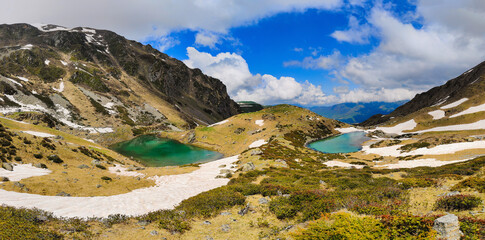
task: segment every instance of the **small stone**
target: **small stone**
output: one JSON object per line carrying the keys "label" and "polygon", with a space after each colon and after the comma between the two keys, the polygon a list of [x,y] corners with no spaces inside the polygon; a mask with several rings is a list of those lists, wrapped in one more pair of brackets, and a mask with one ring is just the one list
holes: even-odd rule
{"label": "small stone", "polygon": [[103,186],[101,184],[97,184],[96,187],[97,188],[99,188]]}
{"label": "small stone", "polygon": [[260,150],[258,149],[256,150],[252,150],[251,152],[251,156],[258,155],[260,155],[264,153]]}
{"label": "small stone", "polygon": [[45,164],[41,163],[36,163],[38,164],[33,165],[38,168],[47,169],[47,166]]}
{"label": "small stone", "polygon": [[250,208],[250,204],[249,203],[237,213],[242,216],[243,216],[248,213]]}
{"label": "small stone", "polygon": [[121,170],[119,169],[117,169],[116,172],[121,172]]}
{"label": "small stone", "polygon": [[224,164],[225,165],[220,165],[219,168],[223,168],[227,166]]}
{"label": "small stone", "polygon": [[206,236],[205,239],[206,240],[215,240],[210,236]]}
{"label": "small stone", "polygon": [[449,214],[444,216],[443,216],[435,220],[434,223],[433,229],[437,231],[439,236],[438,235],[438,239],[455,240],[459,240],[463,234],[460,230],[460,228],[459,221],[457,216],[453,214]]}
{"label": "small stone", "polygon": [[220,215],[226,216],[231,215],[233,214],[229,212],[222,212]]}
{"label": "small stone", "polygon": [[91,163],[93,165],[97,165],[101,164],[100,160],[96,159],[93,159]]}
{"label": "small stone", "polygon": [[228,169],[221,169],[220,172],[220,174],[232,174],[232,171]]}
{"label": "small stone", "polygon": [[158,231],[154,230],[150,232],[150,235],[154,236],[159,234]]}
{"label": "small stone", "polygon": [[2,164],[2,168],[4,168],[4,169],[9,171],[13,171],[13,165],[9,163],[5,162],[3,163]]}
{"label": "small stone", "polygon": [[78,168],[83,169],[90,168],[88,165],[82,164],[78,166]]}
{"label": "small stone", "polygon": [[145,226],[149,225],[150,222],[145,220],[141,220],[137,222],[137,225],[141,226]]}
{"label": "small stone", "polygon": [[251,162],[249,162],[245,164],[242,167],[242,171],[245,172],[250,171],[255,169],[255,165]]}
{"label": "small stone", "polygon": [[210,225],[212,223],[209,221],[204,221],[203,224],[206,225]]}
{"label": "small stone", "polygon": [[72,196],[70,194],[66,193],[63,191],[62,191],[57,194],[55,195],[57,196],[61,196],[68,197]]}
{"label": "small stone", "polygon": [[455,195],[459,195],[461,193],[458,191],[451,191],[453,192],[449,192],[445,194],[446,197],[455,196]]}
{"label": "small stone", "polygon": [[324,185],[326,185],[326,182],[322,180],[319,180],[319,184]]}
{"label": "small stone", "polygon": [[14,185],[15,186],[21,188],[25,187],[25,185],[19,182],[15,182]]}
{"label": "small stone", "polygon": [[264,196],[262,199],[261,197],[258,201],[259,204],[266,204],[270,201],[266,198]]}
{"label": "small stone", "polygon": [[37,217],[36,215],[36,220],[40,222],[44,222],[48,221],[48,217],[44,215],[38,215]]}
{"label": "small stone", "polygon": [[229,232],[231,229],[229,225],[227,224],[225,224],[221,226],[221,230],[224,232]]}

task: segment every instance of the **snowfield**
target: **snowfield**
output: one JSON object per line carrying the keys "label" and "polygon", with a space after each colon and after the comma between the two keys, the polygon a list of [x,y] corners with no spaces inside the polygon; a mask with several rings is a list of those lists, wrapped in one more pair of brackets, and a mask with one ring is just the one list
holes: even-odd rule
{"label": "snowfield", "polygon": [[264,139],[259,139],[261,140],[258,140],[254,142],[249,145],[249,148],[256,148],[261,146],[267,143]]}
{"label": "snowfield", "polygon": [[5,169],[1,168],[0,169],[0,176],[9,178],[10,181],[19,181],[26,178],[37,176],[41,176],[50,174],[52,172],[51,170],[39,168],[32,166],[32,164],[23,164],[15,165],[14,163],[13,170],[14,171],[9,171]]}
{"label": "snowfield", "polygon": [[485,111],[485,103],[477,106],[471,107],[459,113],[455,114],[449,117],[452,118],[464,115],[469,114],[480,112],[481,112]]}
{"label": "snowfield", "polygon": [[[200,168],[190,173],[176,175],[158,176],[152,178],[155,182],[157,186],[139,189],[127,193],[113,196],[81,197],[45,196],[41,195],[13,192],[0,189],[0,204],[17,207],[36,208],[51,212],[56,216],[61,217],[78,217],[82,218],[95,217],[107,217],[112,214],[122,214],[131,216],[135,216],[162,209],[172,209],[183,200],[201,193],[227,184],[230,180],[226,178],[216,178],[219,174],[221,169],[230,169],[238,159],[238,155],[206,163],[200,165]],[[221,165],[227,165],[223,168],[220,168]]]}
{"label": "snowfield", "polygon": [[441,107],[441,109],[448,109],[458,106],[467,101],[468,101],[468,98],[465,98],[461,99],[457,101]]}
{"label": "snowfield", "polygon": [[434,110],[436,111],[432,111],[427,114],[431,115],[433,118],[433,120],[437,120],[445,117],[445,112],[442,110]]}
{"label": "snowfield", "polygon": [[374,130],[380,130],[386,133],[401,134],[403,134],[403,131],[410,130],[414,129],[417,125],[417,124],[414,119],[412,119],[408,121],[397,125],[393,127],[378,127]]}

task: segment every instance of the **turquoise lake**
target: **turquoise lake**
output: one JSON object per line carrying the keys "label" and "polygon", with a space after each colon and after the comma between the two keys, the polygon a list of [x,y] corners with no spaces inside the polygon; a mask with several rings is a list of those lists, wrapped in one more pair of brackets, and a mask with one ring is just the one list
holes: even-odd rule
{"label": "turquoise lake", "polygon": [[366,141],[372,138],[367,137],[365,132],[352,132],[328,138],[313,142],[307,145],[308,147],[321,152],[328,153],[345,153],[356,152],[362,149],[362,144]]}
{"label": "turquoise lake", "polygon": [[162,138],[152,135],[143,135],[128,141],[121,142],[113,145],[110,148],[123,155],[137,160],[147,166],[157,167],[166,166],[175,166],[195,163],[206,162],[222,158],[223,155],[217,152],[212,151],[185,144],[169,139]]}

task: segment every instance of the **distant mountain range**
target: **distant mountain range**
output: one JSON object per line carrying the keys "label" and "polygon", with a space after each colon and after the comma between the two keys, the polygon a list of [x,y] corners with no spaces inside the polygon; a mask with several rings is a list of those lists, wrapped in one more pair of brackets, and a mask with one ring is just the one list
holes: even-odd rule
{"label": "distant mountain range", "polygon": [[322,116],[329,118],[338,120],[346,123],[353,124],[359,123],[364,121],[368,119],[372,116],[378,114],[388,114],[395,110],[398,107],[407,102],[408,101],[399,101],[397,102],[379,102],[357,103],[343,103],[331,106],[322,106],[308,107],[308,109]]}

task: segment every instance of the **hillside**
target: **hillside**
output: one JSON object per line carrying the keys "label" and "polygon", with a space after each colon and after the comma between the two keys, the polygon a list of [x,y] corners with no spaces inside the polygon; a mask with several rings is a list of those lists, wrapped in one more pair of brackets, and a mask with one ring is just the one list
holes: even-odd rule
{"label": "hillside", "polygon": [[308,109],[318,114],[328,118],[334,119],[350,124],[355,124],[360,123],[368,119],[372,116],[377,114],[381,114],[385,115],[390,113],[403,104],[407,101],[399,101],[397,102],[379,102],[357,103],[344,103],[338,104],[331,106],[321,106],[309,107]]}
{"label": "hillside", "polygon": [[[0,25],[0,89],[2,94],[0,104],[3,113],[13,118],[47,125],[86,137],[98,138],[92,135],[107,133],[112,135],[97,140],[101,142],[112,143],[114,138],[126,138],[132,136],[130,129],[137,128],[137,134],[151,129],[160,129],[175,130],[192,128],[199,124],[207,125],[221,120],[238,113],[238,106],[227,94],[226,88],[219,80],[205,75],[198,69],[190,69],[180,61],[172,58],[148,46],[129,40],[110,31],[82,27],[70,29],[52,25],[33,26],[25,24]],[[17,110],[25,113],[16,114]]]}
{"label": "hillside", "polygon": [[446,108],[445,116],[450,116],[468,107],[475,106],[483,103],[483,91],[485,88],[485,62],[483,62],[468,70],[459,76],[446,82],[444,85],[438,86],[431,89],[426,92],[418,94],[411,100],[405,104],[399,107],[391,113],[386,115],[376,115],[361,123],[362,126],[371,126],[389,122],[394,122],[398,119],[416,113],[421,110],[426,109],[430,110],[438,109],[443,106],[466,98],[470,100],[463,106],[456,108]]}

